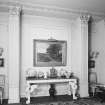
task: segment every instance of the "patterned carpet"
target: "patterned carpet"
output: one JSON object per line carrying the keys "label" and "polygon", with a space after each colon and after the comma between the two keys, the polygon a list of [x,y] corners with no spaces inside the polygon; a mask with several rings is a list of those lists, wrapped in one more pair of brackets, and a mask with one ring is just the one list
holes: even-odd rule
{"label": "patterned carpet", "polygon": [[100,100],[96,99],[77,99],[79,100],[72,101],[68,101],[62,102],[64,101],[53,102],[49,103],[51,102],[42,103],[38,104],[40,103],[34,104],[35,103],[29,105],[105,105],[105,102],[100,102]]}

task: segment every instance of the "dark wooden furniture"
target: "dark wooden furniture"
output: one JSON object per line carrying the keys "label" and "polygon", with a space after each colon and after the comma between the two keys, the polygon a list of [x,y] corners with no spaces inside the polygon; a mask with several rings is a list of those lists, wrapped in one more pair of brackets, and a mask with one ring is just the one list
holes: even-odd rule
{"label": "dark wooden furniture", "polygon": [[101,102],[105,102],[105,85],[98,85],[97,88],[101,91],[98,95],[98,96],[101,100]]}

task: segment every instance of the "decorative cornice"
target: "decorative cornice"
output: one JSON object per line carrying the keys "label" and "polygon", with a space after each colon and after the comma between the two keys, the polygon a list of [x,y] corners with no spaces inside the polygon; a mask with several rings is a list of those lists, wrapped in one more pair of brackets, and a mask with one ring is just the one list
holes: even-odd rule
{"label": "decorative cornice", "polygon": [[87,14],[94,17],[94,19],[101,19],[105,17],[105,14],[103,13],[95,12],[91,12],[84,10],[78,10],[63,8],[61,8],[53,6],[42,5],[36,4],[30,4],[32,5],[27,4],[23,4],[21,3],[23,6],[23,13],[26,13],[26,9],[27,11],[30,10],[34,12],[32,13],[36,12],[45,13],[49,13],[59,15],[62,17],[64,17],[65,14],[65,18],[67,15],[67,18],[74,17],[76,17],[74,19],[81,16],[83,14]]}
{"label": "decorative cornice", "polygon": [[17,1],[14,0],[14,3],[13,1],[9,2],[3,1],[1,2],[0,0],[0,7],[6,8],[10,8],[12,6],[17,6],[15,7],[20,6],[22,7],[22,13],[25,14],[31,14],[33,15],[34,13],[39,15],[46,14],[46,16],[49,15],[53,16],[51,15],[57,16],[62,18],[62,17],[66,18],[70,19],[68,18],[74,17],[72,18],[80,17],[82,13],[83,14],[89,14],[89,15],[94,17],[94,19],[101,19],[105,17],[105,14],[96,12],[91,12],[83,10],[77,10],[62,8],[51,6],[53,7],[46,5],[42,5],[30,3],[29,2]]}

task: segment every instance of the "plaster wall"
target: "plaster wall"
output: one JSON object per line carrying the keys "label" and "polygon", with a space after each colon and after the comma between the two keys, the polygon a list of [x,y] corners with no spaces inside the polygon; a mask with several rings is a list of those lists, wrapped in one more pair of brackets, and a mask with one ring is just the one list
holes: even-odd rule
{"label": "plaster wall", "polygon": [[[20,73],[20,95],[21,97],[25,97],[26,79],[26,70],[30,68],[36,70],[45,72],[50,70],[52,68],[50,67],[37,67],[33,66],[33,40],[36,39],[48,39],[53,38],[57,40],[63,40],[67,41],[67,66],[63,66],[55,67],[58,71],[62,68],[66,69],[67,67],[72,73],[73,71],[75,75],[80,78],[82,74],[81,67],[81,58],[82,54],[81,38],[81,29],[80,20],[74,20],[76,21],[64,19],[59,18],[55,18],[31,15],[23,15],[22,14],[20,23],[21,23],[20,27],[21,31],[20,38],[20,61],[20,66],[21,66],[19,71]],[[2,68],[0,68],[1,70],[0,74],[4,74],[6,75],[5,98],[8,98],[8,82],[9,78],[8,76],[9,72],[10,72],[8,67],[10,62],[8,62],[9,57],[8,56],[8,50],[10,50],[8,45],[9,41],[8,30],[8,14],[2,13],[0,13],[0,46],[3,46],[4,48],[4,52],[2,57],[6,58],[5,59],[5,66]],[[34,94],[33,92],[33,96],[47,96],[49,95],[48,91],[49,87],[49,85],[42,85],[41,87],[40,85],[37,91],[36,89]],[[57,93],[58,95],[67,94],[68,85],[66,84],[58,84],[56,85]],[[16,63],[12,61],[11,63],[15,64]],[[14,78],[16,74],[17,73],[14,73]]]}
{"label": "plaster wall", "polygon": [[0,75],[5,75],[5,88],[4,91],[5,89],[4,93],[5,91],[4,96],[6,98],[8,98],[8,65],[9,67],[8,62],[8,36],[9,38],[8,33],[8,13],[5,13],[1,12],[0,15],[0,48],[3,48],[3,53],[1,57],[0,55],[0,58],[3,58],[4,60],[4,66],[2,67],[0,67]]}
{"label": "plaster wall", "polygon": [[105,75],[104,77],[105,71],[105,21],[103,20],[101,20],[101,21],[93,23],[92,26],[91,42],[91,46],[92,46],[91,50],[97,52],[99,52],[99,54],[97,58],[95,60],[95,66],[94,70],[97,74],[97,78],[99,83],[105,84]]}
{"label": "plaster wall", "polygon": [[[25,94],[26,79],[25,76],[26,70],[30,68],[35,69],[39,71],[47,72],[48,71],[52,68],[50,67],[37,67],[33,66],[33,46],[34,48],[33,41],[35,39],[48,39],[53,38],[57,40],[63,40],[67,41],[67,66],[54,67],[58,70],[61,70],[59,69],[69,67],[70,72],[71,70],[71,21],[69,20],[61,19],[51,18],[36,16],[23,15],[25,16],[22,16],[22,31],[21,40],[22,44],[21,48],[22,56],[22,60],[21,67],[22,65],[21,74],[21,84],[20,82],[21,90],[21,96],[24,96]],[[36,90],[36,92],[35,96],[47,96],[49,95],[48,91],[49,89],[49,85],[41,85],[43,86],[39,86],[38,90]],[[65,84],[61,85],[63,84],[58,85],[60,84],[56,85],[57,93],[58,94],[67,94],[67,86]]]}

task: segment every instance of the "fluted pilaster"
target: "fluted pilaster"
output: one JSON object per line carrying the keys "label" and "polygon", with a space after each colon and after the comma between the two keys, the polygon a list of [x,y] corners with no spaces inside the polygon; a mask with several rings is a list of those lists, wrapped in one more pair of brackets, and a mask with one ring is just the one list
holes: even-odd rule
{"label": "fluted pilaster", "polygon": [[[89,96],[88,91],[88,23],[90,16],[88,15],[83,15],[81,16],[80,17],[81,30],[80,34],[81,32],[80,38],[81,36],[81,69],[80,84],[80,95],[81,97],[85,97]],[[83,91],[84,90],[86,91]]]}
{"label": "fluted pilaster", "polygon": [[88,24],[89,18],[90,20],[90,15],[81,15],[80,18],[82,24]]}
{"label": "fluted pilaster", "polygon": [[20,72],[19,74],[20,70],[19,72],[20,68],[20,17],[21,7],[17,6],[11,6],[9,9],[9,103],[18,103],[20,102],[19,91],[19,76]]}
{"label": "fluted pilaster", "polygon": [[21,6],[10,6],[9,11],[10,16],[11,15],[15,15],[20,16],[21,10]]}

